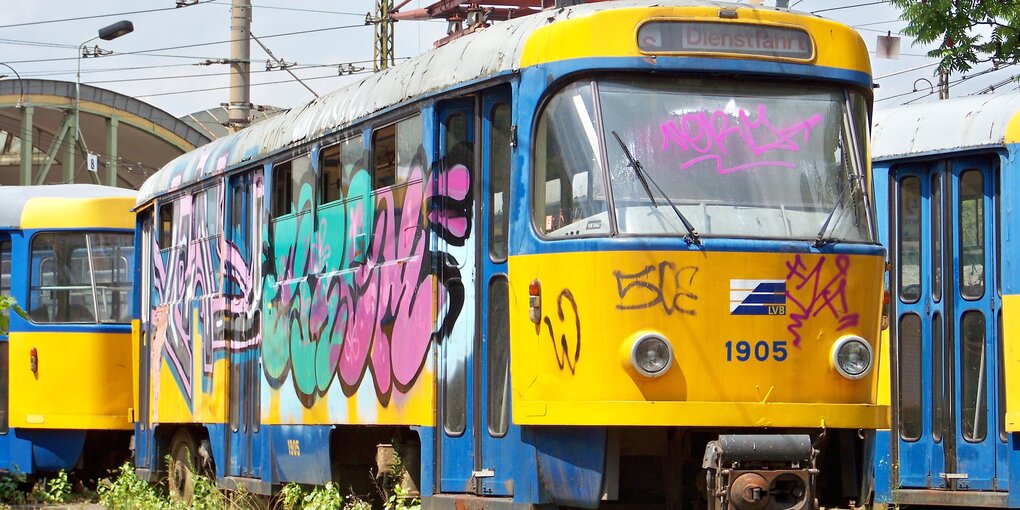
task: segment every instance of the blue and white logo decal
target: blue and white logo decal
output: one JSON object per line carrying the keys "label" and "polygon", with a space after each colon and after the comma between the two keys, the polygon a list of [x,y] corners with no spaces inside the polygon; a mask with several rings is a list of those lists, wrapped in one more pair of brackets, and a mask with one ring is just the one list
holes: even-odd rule
{"label": "blue and white logo decal", "polygon": [[730,279],[730,315],[786,315],[786,280],[758,280]]}

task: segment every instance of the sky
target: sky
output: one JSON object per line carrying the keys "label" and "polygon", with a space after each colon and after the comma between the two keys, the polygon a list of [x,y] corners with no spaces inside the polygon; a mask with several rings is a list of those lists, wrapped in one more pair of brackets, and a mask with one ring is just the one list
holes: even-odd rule
{"label": "sky", "polygon": [[[21,77],[75,81],[78,45],[95,36],[99,28],[126,18],[134,23],[134,32],[112,41],[95,41],[102,49],[113,51],[113,55],[81,59],[81,82],[142,99],[177,116],[220,105],[228,101],[229,67],[221,64],[198,65],[206,60],[229,58],[230,0],[203,0],[196,5],[175,9],[175,0],[6,0],[18,7],[0,10],[0,63],[14,68]],[[373,53],[373,27],[365,25],[365,15],[374,9],[374,0],[254,0],[252,31],[278,58],[298,64],[292,70],[320,95],[356,80],[357,75],[338,76],[337,65],[351,63],[371,73]],[[903,36],[899,61],[874,58],[877,35],[896,34],[905,26],[897,8],[883,2],[863,0],[790,0],[795,10],[812,12],[856,27],[872,52],[873,71],[880,86],[875,92],[877,108],[917,101],[937,101],[937,93],[933,93],[935,61],[924,55],[929,48],[914,46],[909,37]],[[252,41],[252,104],[290,108],[314,99],[311,93],[282,70],[265,71],[266,53]],[[395,52],[398,59],[414,56],[431,48],[433,41],[445,35],[446,23],[435,21],[406,21],[395,24]],[[951,96],[969,95],[1007,79],[1017,71],[1008,68],[979,75],[979,67],[969,76],[953,75]],[[429,5],[434,0],[413,0],[403,10]],[[14,76],[8,67],[0,64],[0,75]],[[1009,82],[1001,90],[1016,89],[1016,82]],[[767,5],[774,5],[775,0],[764,0]]]}

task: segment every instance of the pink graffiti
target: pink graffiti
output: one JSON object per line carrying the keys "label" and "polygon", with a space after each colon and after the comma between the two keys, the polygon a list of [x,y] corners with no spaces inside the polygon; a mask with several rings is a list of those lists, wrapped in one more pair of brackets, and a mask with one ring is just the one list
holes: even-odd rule
{"label": "pink graffiti", "polygon": [[851,263],[848,255],[837,255],[835,261],[835,274],[827,280],[822,279],[826,268],[826,257],[822,255],[810,270],[799,253],[792,262],[787,262],[787,298],[791,310],[789,317],[791,322],[786,328],[793,336],[793,345],[799,348],[801,339],[801,329],[808,320],[817,316],[824,311],[828,311],[839,322],[838,331],[858,325],[860,315],[850,312],[846,294],[848,273]]}
{"label": "pink graffiti", "polygon": [[762,157],[772,151],[800,152],[801,144],[808,141],[812,128],[823,121],[822,114],[815,114],[804,120],[783,128],[776,128],[768,118],[767,106],[759,103],[755,120],[747,110],[741,110],[735,123],[730,115],[723,111],[687,113],[678,120],[669,120],[659,125],[662,136],[661,150],[666,151],[673,145],[685,152],[694,152],[697,156],[682,163],[679,168],[685,170],[701,162],[714,160],[718,174],[726,174],[761,167],[794,167],[793,163],[777,160],[766,160],[743,162],[732,166],[725,160],[730,153],[742,148],[749,151],[756,157]]}

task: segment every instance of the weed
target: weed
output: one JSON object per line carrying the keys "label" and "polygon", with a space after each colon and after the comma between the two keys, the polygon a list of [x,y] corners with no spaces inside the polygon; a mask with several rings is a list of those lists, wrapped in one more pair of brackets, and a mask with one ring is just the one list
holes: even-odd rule
{"label": "weed", "polygon": [[177,505],[170,502],[168,497],[154,486],[138,478],[130,464],[126,463],[119,468],[118,475],[114,481],[105,480],[100,483],[98,487],[99,500],[100,504],[110,510],[131,510],[141,508],[160,510],[180,510]]}
{"label": "weed", "polygon": [[0,503],[11,504],[21,504],[25,503],[25,495],[21,488],[26,482],[26,477],[15,465],[12,471],[0,474]]}
{"label": "weed", "polygon": [[47,503],[58,504],[70,502],[72,494],[72,485],[69,480],[67,472],[60,470],[55,478],[49,479],[43,478],[37,486],[34,492],[40,500]]}

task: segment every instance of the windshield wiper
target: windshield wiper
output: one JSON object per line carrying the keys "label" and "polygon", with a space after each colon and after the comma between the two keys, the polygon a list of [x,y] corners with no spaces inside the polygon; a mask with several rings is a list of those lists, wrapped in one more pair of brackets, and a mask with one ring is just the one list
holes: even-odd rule
{"label": "windshield wiper", "polygon": [[689,243],[696,244],[700,244],[700,238],[699,234],[693,226],[681,212],[675,204],[655,181],[650,176],[645,174],[643,167],[640,162],[630,151],[617,132],[615,130],[611,131],[620,146],[629,162],[629,166],[633,169],[641,184],[654,207],[659,208],[649,184],[651,183],[674,212],[689,234],[684,237]]}
{"label": "windshield wiper", "polygon": [[[854,187],[856,179],[850,178],[840,192],[831,211],[827,215],[820,228],[812,245],[817,248],[829,243],[837,242],[838,240],[832,237],[824,237],[837,211],[839,211],[840,215],[833,224],[833,228],[839,223],[845,211],[845,196],[848,189]],[[850,195],[852,197],[854,192],[851,190]]]}

